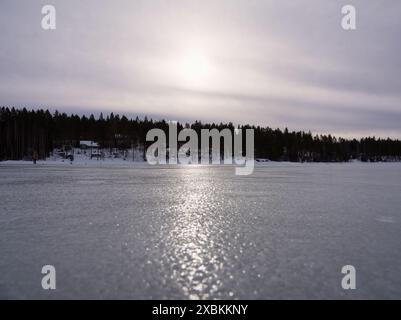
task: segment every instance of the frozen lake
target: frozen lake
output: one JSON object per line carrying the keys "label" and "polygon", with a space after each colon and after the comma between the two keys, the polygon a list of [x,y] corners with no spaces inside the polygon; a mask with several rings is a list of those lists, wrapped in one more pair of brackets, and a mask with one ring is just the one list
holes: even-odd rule
{"label": "frozen lake", "polygon": [[[19,165],[0,163],[0,298],[74,298],[193,299],[346,298],[401,298],[401,164],[296,164],[274,163],[257,166],[252,176],[235,176],[233,167],[152,167],[142,164],[135,167],[114,166],[98,168],[62,165]],[[41,267],[48,264],[55,265],[57,272],[57,291],[44,291],[41,286]],[[349,264],[356,267],[357,290],[341,289],[341,267]]]}

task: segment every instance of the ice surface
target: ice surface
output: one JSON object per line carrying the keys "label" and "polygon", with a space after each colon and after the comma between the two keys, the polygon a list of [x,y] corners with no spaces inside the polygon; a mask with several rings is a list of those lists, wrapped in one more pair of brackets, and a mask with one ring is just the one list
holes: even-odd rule
{"label": "ice surface", "polygon": [[[284,298],[401,298],[401,164],[296,164],[268,163],[257,166],[252,176],[235,176],[233,166],[177,166],[153,167],[143,164],[91,166],[41,163],[37,165],[8,162],[0,164],[0,298],[131,298],[136,299],[193,298],[254,299]],[[41,287],[41,267],[47,264],[55,265],[57,272],[57,291],[44,291]],[[348,264],[354,265],[357,271],[357,290],[347,292],[341,288],[341,267]]]}

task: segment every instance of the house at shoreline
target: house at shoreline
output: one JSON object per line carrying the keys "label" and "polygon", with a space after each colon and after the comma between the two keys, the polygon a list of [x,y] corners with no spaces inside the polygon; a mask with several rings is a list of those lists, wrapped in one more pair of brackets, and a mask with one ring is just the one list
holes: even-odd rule
{"label": "house at shoreline", "polygon": [[99,144],[97,142],[86,140],[81,140],[79,144],[80,145],[80,149],[86,150],[89,149],[97,149],[99,148]]}
{"label": "house at shoreline", "polygon": [[99,161],[99,157],[100,159],[102,155],[100,151],[100,147],[98,143],[93,141],[87,140],[81,140],[79,144],[80,145],[80,149],[84,151],[84,152],[86,155],[88,150],[89,152],[90,158],[97,158]]}

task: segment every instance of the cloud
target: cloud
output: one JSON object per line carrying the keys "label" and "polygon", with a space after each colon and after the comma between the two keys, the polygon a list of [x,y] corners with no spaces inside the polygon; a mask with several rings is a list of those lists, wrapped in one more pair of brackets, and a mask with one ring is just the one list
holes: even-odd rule
{"label": "cloud", "polygon": [[[0,46],[0,105],[64,107],[68,110],[107,110],[132,114],[148,114],[175,119],[243,122],[349,135],[371,134],[401,136],[400,120],[401,104],[401,45],[399,41],[401,30],[400,1],[385,0],[385,5],[372,1],[352,1],[357,9],[357,31],[347,32],[340,27],[342,1],[293,0],[275,1],[259,0],[181,1],[120,1],[116,3],[108,1],[52,1],[57,10],[57,31],[45,32],[40,28],[41,10],[46,1],[1,0],[0,5],[0,28],[2,35]],[[195,85],[178,76],[177,67],[188,50],[197,50],[209,59],[211,66],[209,79]]]}

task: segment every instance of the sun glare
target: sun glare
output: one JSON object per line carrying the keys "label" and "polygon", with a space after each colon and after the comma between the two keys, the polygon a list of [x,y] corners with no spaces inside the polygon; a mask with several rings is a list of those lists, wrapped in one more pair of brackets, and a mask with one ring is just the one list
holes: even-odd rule
{"label": "sun glare", "polygon": [[210,60],[207,55],[201,52],[197,51],[189,51],[180,57],[177,62],[177,71],[180,84],[185,86],[196,87],[202,87],[206,85],[210,82],[212,74],[212,68]]}

